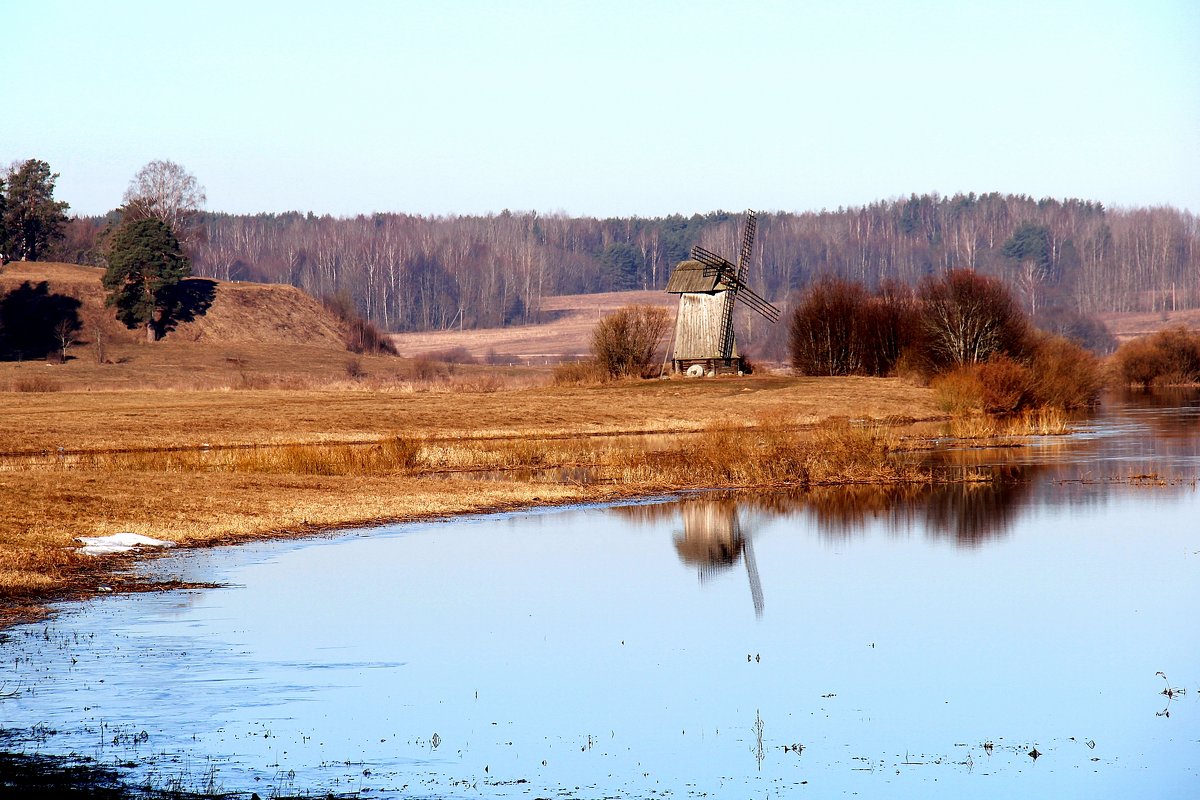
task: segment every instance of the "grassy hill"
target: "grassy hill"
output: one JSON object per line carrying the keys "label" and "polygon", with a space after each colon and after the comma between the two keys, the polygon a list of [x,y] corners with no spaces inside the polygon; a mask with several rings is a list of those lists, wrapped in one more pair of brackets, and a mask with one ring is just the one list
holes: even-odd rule
{"label": "grassy hill", "polygon": [[395,358],[355,356],[346,350],[344,321],[302,290],[286,285],[224,282],[194,277],[184,282],[190,296],[201,300],[193,304],[190,318],[179,321],[158,343],[147,343],[141,330],[128,330],[104,304],[101,269],[65,263],[12,263],[0,269],[0,300],[24,316],[23,327],[52,324],[46,315],[64,307],[80,321],[64,363],[52,363],[44,345],[25,352],[11,348],[0,364],[0,389],[39,391],[60,389],[167,388],[253,388],[292,385],[365,375],[402,367]]}

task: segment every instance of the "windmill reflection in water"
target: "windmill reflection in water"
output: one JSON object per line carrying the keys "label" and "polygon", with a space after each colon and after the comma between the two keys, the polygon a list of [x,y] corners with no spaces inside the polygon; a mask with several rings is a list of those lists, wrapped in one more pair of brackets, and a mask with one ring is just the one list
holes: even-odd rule
{"label": "windmill reflection in water", "polygon": [[750,530],[743,530],[736,503],[732,501],[699,501],[685,504],[680,510],[683,522],[683,530],[675,534],[674,545],[683,563],[696,566],[701,581],[721,571],[733,568],[740,557],[745,567],[756,616],[762,617],[764,601]]}

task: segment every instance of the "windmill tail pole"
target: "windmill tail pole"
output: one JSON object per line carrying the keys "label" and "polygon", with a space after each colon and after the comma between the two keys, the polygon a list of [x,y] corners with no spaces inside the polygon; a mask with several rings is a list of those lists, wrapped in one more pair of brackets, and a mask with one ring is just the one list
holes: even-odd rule
{"label": "windmill tail pole", "polygon": [[745,563],[755,612],[757,617],[762,617],[765,603],[752,542],[752,536],[746,535],[743,540],[743,556]]}
{"label": "windmill tail pole", "polygon": [[664,354],[664,358],[660,370],[660,378],[666,376],[666,368],[667,362],[671,359],[674,349],[675,342],[678,335],[679,313],[677,308],[675,324],[672,329],[672,335]]}

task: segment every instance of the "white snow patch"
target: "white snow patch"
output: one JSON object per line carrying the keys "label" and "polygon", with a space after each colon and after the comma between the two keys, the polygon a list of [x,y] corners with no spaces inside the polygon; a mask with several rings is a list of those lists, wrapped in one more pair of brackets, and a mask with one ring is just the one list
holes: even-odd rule
{"label": "white snow patch", "polygon": [[92,537],[75,537],[84,545],[79,549],[82,554],[94,556],[123,553],[142,547],[155,548],[163,548],[175,546],[173,542],[157,539],[139,534],[128,532],[123,532],[106,536]]}

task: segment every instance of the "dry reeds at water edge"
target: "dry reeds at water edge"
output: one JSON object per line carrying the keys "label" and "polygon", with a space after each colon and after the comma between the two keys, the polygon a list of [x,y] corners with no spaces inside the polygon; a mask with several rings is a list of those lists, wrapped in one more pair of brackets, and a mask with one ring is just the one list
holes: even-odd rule
{"label": "dry reeds at water edge", "polygon": [[917,471],[893,456],[900,442],[894,430],[882,424],[853,424],[842,419],[811,431],[771,421],[749,428],[717,423],[697,432],[675,435],[655,444],[619,437],[587,437],[556,439],[522,438],[437,441],[392,434],[372,443],[330,443],[115,453],[91,453],[10,458],[0,462],[0,470],[88,470],[197,473],[214,472],[291,474],[309,476],[369,476],[469,471],[585,467],[596,482],[665,488],[904,481],[918,479]]}
{"label": "dry reeds at water edge", "polygon": [[373,444],[293,444],[270,446],[114,453],[89,453],[33,459],[9,459],[0,463],[0,469],[15,470],[19,464],[29,468],[52,468],[70,470],[92,470],[147,472],[219,472],[287,474],[317,476],[352,476],[411,472],[418,464],[422,446],[420,441],[400,436],[389,436]]}
{"label": "dry reeds at water edge", "polygon": [[846,421],[837,421],[811,432],[770,423],[756,428],[740,428],[726,425],[712,426],[700,434],[663,451],[625,452],[612,467],[614,479],[630,483],[661,482],[677,486],[792,485],[869,482],[884,483],[919,479],[917,471],[893,458],[899,442],[893,431],[882,425],[853,425]]}

